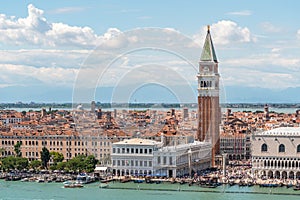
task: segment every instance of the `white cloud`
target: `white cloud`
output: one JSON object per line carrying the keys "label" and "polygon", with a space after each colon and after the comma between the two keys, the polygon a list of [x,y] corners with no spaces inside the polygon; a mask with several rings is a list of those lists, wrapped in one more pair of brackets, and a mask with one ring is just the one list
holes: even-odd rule
{"label": "white cloud", "polygon": [[61,23],[52,23],[52,29],[46,32],[44,36],[48,39],[47,41],[48,45],[54,46],[65,45],[71,45],[83,47],[91,47],[96,46],[100,39],[93,31],[90,27],[83,27],[71,26]]}
{"label": "white cloud", "polygon": [[60,8],[50,11],[50,13],[59,14],[64,14],[68,13],[79,12],[85,10],[85,8],[81,7],[63,7],[61,8]]}
{"label": "white cloud", "polygon": [[[132,51],[132,55],[126,54],[117,62],[108,69],[103,80],[106,85],[116,83],[127,72],[132,70],[132,74],[140,66],[151,63],[166,66],[186,79],[192,84],[197,83],[196,78],[197,70],[190,67],[180,56],[188,51],[186,60],[197,62],[201,53],[201,47],[189,44],[192,40],[183,37],[182,33],[171,28],[134,30],[123,32],[116,28],[110,28],[102,35],[96,35],[91,27],[84,27],[72,26],[63,23],[47,21],[42,10],[36,8],[32,5],[28,5],[28,17],[20,18],[0,15],[0,44],[9,45],[19,45],[23,48],[27,48],[26,44],[39,49],[5,50],[0,51],[0,88],[12,85],[27,85],[39,83],[47,85],[65,85],[72,86],[78,72],[87,74],[87,81],[91,80],[91,74],[95,74],[95,69],[103,68],[108,65],[101,65],[105,59],[109,60],[116,57],[124,50]],[[268,88],[276,86],[275,80],[282,82],[294,78],[289,84],[282,84],[281,87],[297,84],[299,74],[300,58],[289,56],[283,56],[282,45],[278,47],[272,44],[268,53],[256,55],[236,52],[236,59],[226,58],[225,52],[220,63],[221,76],[225,79],[225,84],[259,85]],[[219,45],[234,52],[234,46],[256,42],[256,38],[248,28],[229,20],[223,20],[211,25],[212,38],[218,53]],[[207,31],[207,27],[202,27],[200,32],[192,38],[202,46]],[[99,55],[94,50],[67,50],[65,49],[81,49],[100,48]],[[280,72],[276,73],[273,68],[268,70],[266,66],[282,67]],[[162,51],[150,49],[145,50],[141,47],[158,48]],[[82,63],[87,65],[87,69],[79,69]],[[87,57],[91,52],[95,53],[94,57]],[[296,34],[300,40],[300,29]],[[137,81],[134,79],[129,79],[128,81]],[[240,49],[248,47],[239,46]],[[136,77],[143,80],[144,77]],[[253,47],[254,52],[257,47]]]}
{"label": "white cloud", "polygon": [[267,64],[268,65],[282,66],[282,69],[290,70],[297,69],[299,70],[300,66],[300,59],[298,58],[286,57],[281,55],[276,52],[277,51],[276,49],[275,53],[266,54],[258,55],[250,55],[247,57],[235,59],[229,59],[223,60],[222,64],[232,66],[238,66],[236,67],[245,66],[249,66],[254,67],[252,66],[257,66],[265,68]]}
{"label": "white cloud", "polygon": [[221,75],[224,85],[229,86],[239,86],[254,87],[274,89],[285,89],[289,87],[300,87],[299,80],[299,73],[291,73],[290,71],[282,72],[278,73],[270,71],[263,71],[259,69],[255,68],[248,68],[242,67],[238,69],[236,68],[226,67],[228,68],[222,69]]}
{"label": "white cloud", "polygon": [[261,25],[262,29],[266,32],[273,33],[277,33],[281,31],[281,27],[276,26],[269,22],[265,22],[261,23]]}
{"label": "white cloud", "polygon": [[220,69],[221,73],[221,77],[223,77],[225,85],[241,85],[246,86],[266,88],[277,89],[284,89],[290,87],[300,87],[300,59],[291,57],[290,56],[280,55],[281,51],[277,48],[273,48],[270,53],[262,54],[255,54],[235,59],[224,59],[221,64]]}
{"label": "white cloud", "polygon": [[297,37],[300,41],[300,28],[297,32]]}
{"label": "white cloud", "polygon": [[91,51],[87,50],[66,50],[44,49],[22,49],[20,50],[0,50],[0,58],[1,56],[0,64],[7,64],[18,65],[20,64],[29,66],[42,67],[54,67],[75,68],[79,68],[84,60],[88,56]]}
{"label": "white cloud", "polygon": [[[216,23],[212,24],[211,29],[212,36],[213,38],[214,44],[219,45],[225,45],[235,43],[244,43],[255,42],[256,40],[256,36],[255,38],[247,27],[242,27],[238,26],[238,24],[232,21],[226,20],[221,20]],[[202,44],[204,40],[206,33],[206,27],[202,27],[200,34],[197,34],[192,37],[196,40],[195,41]]]}
{"label": "white cloud", "polygon": [[[51,47],[66,47],[71,46],[85,48],[94,48],[99,44],[107,39],[107,35],[103,36],[98,36],[90,27],[86,27],[70,26],[66,24],[60,23],[50,23],[43,15],[44,11],[37,8],[30,4],[28,7],[28,16],[24,18],[7,17],[4,14],[0,15],[0,43],[10,45],[24,45],[44,47],[48,48]],[[108,30],[108,34],[110,34],[111,30]],[[115,32],[118,29],[114,29]]]}
{"label": "white cloud", "polygon": [[248,16],[252,15],[252,12],[249,10],[244,10],[240,11],[229,12],[226,14],[231,15],[244,16]]}
{"label": "white cloud", "polygon": [[0,88],[4,88],[8,87],[15,86],[15,84],[1,84],[0,82]]}
{"label": "white cloud", "polygon": [[78,73],[78,69],[70,68],[65,69],[61,67],[41,67],[39,68],[31,66],[20,65],[4,64],[0,64],[0,82],[3,85],[30,85],[34,84],[39,83],[55,86],[72,86],[77,73]]}
{"label": "white cloud", "polygon": [[279,48],[272,48],[271,51],[273,53],[277,53],[281,51],[281,49]]}

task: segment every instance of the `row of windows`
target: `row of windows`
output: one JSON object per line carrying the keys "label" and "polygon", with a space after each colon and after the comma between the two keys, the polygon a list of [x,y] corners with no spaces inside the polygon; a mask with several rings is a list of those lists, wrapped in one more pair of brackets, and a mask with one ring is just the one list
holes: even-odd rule
{"label": "row of windows", "polygon": [[60,146],[58,145],[63,146],[63,142],[61,140],[60,142],[58,141],[54,142],[56,141],[51,142],[53,141],[50,141],[50,145],[56,146],[54,145]]}
{"label": "row of windows", "polygon": [[225,138],[221,138],[220,141],[223,142],[231,142],[232,143],[234,141],[240,141],[238,142],[242,141],[245,141],[245,138],[239,139],[241,138],[229,138],[231,139]]}
{"label": "row of windows", "polygon": [[[267,144],[263,143],[265,144],[262,144],[261,148],[261,152],[267,152],[268,151],[268,147]],[[285,152],[285,145],[284,144],[280,144],[278,147],[278,152]],[[297,153],[300,153],[300,143],[297,147]]]}
{"label": "row of windows", "polygon": [[228,147],[230,148],[225,147],[227,148],[222,148],[221,146],[220,150],[225,151],[228,153],[231,152],[241,152],[250,151],[249,148],[242,147],[238,148],[234,148],[234,150],[232,146],[232,148]]}
{"label": "row of windows", "polygon": [[244,146],[245,145],[245,141],[241,141],[227,142],[222,142],[221,140],[221,144],[220,142],[221,146],[232,146],[234,144],[236,146]]}
{"label": "row of windows", "polygon": [[[72,157],[72,153],[67,152],[66,155],[67,158],[71,158]],[[104,158],[108,155],[110,154],[104,154],[106,153],[102,154],[99,154],[101,159],[103,157]],[[88,155],[85,153],[76,153],[74,154],[76,158],[77,155]],[[96,159],[98,156],[98,154],[95,154]]]}
{"label": "row of windows", "polygon": [[[63,146],[63,142],[61,141],[51,141],[50,140],[49,145],[58,146]],[[74,146],[82,146],[87,145],[87,142],[79,141],[74,141]],[[109,144],[109,142],[99,142],[100,146],[108,146]],[[66,141],[66,145],[69,146],[73,145],[72,144],[72,142],[70,141]],[[42,145],[45,146],[47,145],[47,141],[42,141]],[[93,147],[94,146],[97,145],[97,142],[92,142]],[[34,145],[34,141],[32,141],[32,144],[29,140],[29,145]],[[38,141],[37,140],[35,145],[38,145]],[[26,144],[27,146],[27,142],[26,140]]]}
{"label": "row of windows", "polygon": [[39,153],[37,152],[25,152],[26,157],[27,157],[30,156],[28,157],[34,156],[39,157]]}
{"label": "row of windows", "polygon": [[[3,141],[2,139],[2,145],[15,145],[15,142],[13,141]],[[25,141],[25,145],[38,145],[38,141]],[[23,145],[23,141],[18,141],[22,144],[20,145]]]}
{"label": "row of windows", "polygon": [[[100,137],[94,138],[95,137],[89,138],[91,137],[86,137],[68,136],[63,135],[61,136],[51,136],[53,135],[47,136],[14,136],[1,135],[0,138],[7,139],[21,139],[26,140],[26,139],[43,140],[75,140],[73,139],[82,140],[91,140],[96,141],[94,140],[103,141],[107,141],[117,139],[115,138],[104,138]],[[124,138],[117,137],[119,138],[116,138],[120,141]]]}
{"label": "row of windows", "polygon": [[2,156],[8,156],[6,155],[10,156],[8,155],[13,155],[13,152],[9,151],[2,151]]}
{"label": "row of windows", "polygon": [[277,158],[279,157],[261,157],[253,156],[253,158],[252,156],[253,160],[293,160],[298,161],[296,160],[300,161],[300,158],[295,158],[281,157]]}
{"label": "row of windows", "polygon": [[160,164],[165,165],[169,164],[170,166],[173,162],[173,157],[169,157],[169,161],[168,159],[169,162],[167,163],[167,156],[163,156],[161,159],[160,155],[158,158],[157,156],[157,163]]}
{"label": "row of windows", "polygon": [[116,166],[125,166],[140,167],[152,167],[152,161],[145,161],[139,160],[141,161],[135,160],[113,160],[113,165]]}
{"label": "row of windows", "polygon": [[[100,141],[99,144],[99,146],[109,146],[110,142],[107,142],[103,141],[105,142]],[[97,146],[98,144],[98,142],[97,141],[93,142],[92,140],[92,146]]]}
{"label": "row of windows", "polygon": [[142,148],[113,148],[113,153],[116,153],[121,154],[119,153],[126,154],[124,153],[129,154],[152,154],[152,149]]}
{"label": "row of windows", "polygon": [[50,151],[56,151],[54,150],[58,151],[62,151],[62,148],[50,148]]}
{"label": "row of windows", "polygon": [[14,141],[3,141],[2,139],[2,145],[14,145]]}
{"label": "row of windows", "polygon": [[212,87],[212,81],[200,81],[200,87]]}
{"label": "row of windows", "polygon": [[20,118],[11,118],[7,119],[1,119],[0,121],[4,122],[4,124],[9,123],[13,123],[20,122],[23,120]]}
{"label": "row of windows", "polygon": [[[110,150],[107,149],[93,149],[91,150],[96,152],[100,151],[100,152],[104,151],[105,152]],[[76,150],[76,149],[75,148],[75,150]]]}
{"label": "row of windows", "polygon": [[[267,167],[284,168],[298,168],[300,166],[300,162],[296,161],[281,161],[273,160],[275,161],[271,160],[272,161],[268,160],[262,160],[264,161],[260,160],[262,161],[257,161],[258,164],[260,163],[263,164],[263,167]],[[255,161],[253,161],[253,165],[254,164],[257,162]]]}

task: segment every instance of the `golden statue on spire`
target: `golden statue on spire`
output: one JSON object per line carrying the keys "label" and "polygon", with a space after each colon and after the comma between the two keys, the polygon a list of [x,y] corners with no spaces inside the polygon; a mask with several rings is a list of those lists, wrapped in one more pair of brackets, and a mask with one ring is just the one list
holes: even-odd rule
{"label": "golden statue on spire", "polygon": [[210,32],[210,25],[207,25],[207,31]]}

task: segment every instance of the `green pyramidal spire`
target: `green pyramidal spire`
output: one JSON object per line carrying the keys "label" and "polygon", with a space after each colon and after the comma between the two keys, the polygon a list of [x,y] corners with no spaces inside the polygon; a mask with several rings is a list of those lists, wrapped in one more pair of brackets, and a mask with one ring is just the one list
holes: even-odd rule
{"label": "green pyramidal spire", "polygon": [[210,33],[210,26],[208,26],[208,28],[206,38],[204,44],[204,45],[201,56],[200,61],[211,61],[218,62],[217,59],[217,58],[212,41]]}

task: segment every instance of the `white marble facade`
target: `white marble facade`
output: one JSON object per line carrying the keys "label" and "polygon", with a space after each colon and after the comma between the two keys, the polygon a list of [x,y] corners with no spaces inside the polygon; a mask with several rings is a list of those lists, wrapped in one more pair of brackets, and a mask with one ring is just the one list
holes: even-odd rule
{"label": "white marble facade", "polygon": [[252,141],[252,169],[253,175],[257,177],[276,178],[283,178],[300,179],[300,127],[282,127],[262,132],[257,132],[253,134]]}

